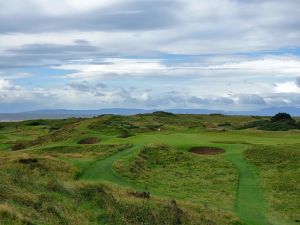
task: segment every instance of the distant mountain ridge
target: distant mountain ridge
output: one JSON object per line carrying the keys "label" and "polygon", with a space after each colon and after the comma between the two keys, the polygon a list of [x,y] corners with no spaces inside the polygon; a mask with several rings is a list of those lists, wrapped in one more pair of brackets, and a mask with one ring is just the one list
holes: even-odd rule
{"label": "distant mountain ridge", "polygon": [[69,115],[92,115],[111,114],[126,115],[130,115],[146,113],[151,113],[158,110],[151,110],[123,108],[104,108],[106,109],[90,110],[77,110],[57,109],[52,109],[46,110],[48,109],[32,111],[23,112],[20,114],[45,114],[49,115],[50,114]]}
{"label": "distant mountain ridge", "polygon": [[[41,110],[31,111],[20,113],[23,114],[28,114],[49,115],[79,115],[77,116],[84,115],[99,115],[106,114],[129,115],[149,113],[161,110],[155,109],[121,108],[105,108],[107,109],[89,110],[75,110],[59,109]],[[166,109],[161,111],[169,112],[177,114],[211,114],[218,113],[228,115],[242,115],[265,116],[271,116],[279,112],[285,112],[290,114],[293,116],[300,116],[300,108],[292,107],[277,107],[279,108],[273,107],[275,108],[266,108],[261,110],[253,111],[227,111],[219,110],[197,109],[184,109],[180,108],[176,109]]]}

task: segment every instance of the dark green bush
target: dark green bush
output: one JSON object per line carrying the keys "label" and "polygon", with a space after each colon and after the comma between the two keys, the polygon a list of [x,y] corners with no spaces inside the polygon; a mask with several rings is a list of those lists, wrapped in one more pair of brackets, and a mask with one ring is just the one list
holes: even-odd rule
{"label": "dark green bush", "polygon": [[127,138],[133,136],[133,134],[129,131],[126,129],[121,129],[121,131],[119,135],[116,137],[121,138]]}
{"label": "dark green bush", "polygon": [[175,114],[169,112],[159,111],[155,111],[157,112],[153,112],[152,115],[159,116],[175,116]]}
{"label": "dark green bush", "polygon": [[282,112],[280,113],[278,113],[271,118],[271,122],[276,122],[287,121],[291,121],[295,122],[292,118],[290,114]]}
{"label": "dark green bush", "polygon": [[258,120],[251,122],[247,124],[243,127],[244,129],[251,128],[256,128],[260,130],[277,131],[285,131],[293,129],[300,129],[299,121],[297,124],[295,121],[289,114],[285,113],[278,113],[271,118],[271,120]]}
{"label": "dark green bush", "polygon": [[30,126],[39,126],[48,125],[47,121],[43,120],[32,120],[34,121],[30,121],[25,125]]}

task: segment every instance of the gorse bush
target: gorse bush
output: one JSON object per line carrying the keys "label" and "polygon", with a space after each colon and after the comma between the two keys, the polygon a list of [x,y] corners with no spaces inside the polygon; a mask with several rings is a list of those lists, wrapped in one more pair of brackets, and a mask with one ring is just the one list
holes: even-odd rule
{"label": "gorse bush", "polygon": [[291,122],[293,121],[294,123],[294,121],[291,116],[291,115],[287,113],[281,112],[282,113],[278,113],[271,118],[271,122],[287,121],[291,121]]}
{"label": "gorse bush", "polygon": [[256,128],[260,130],[277,131],[285,131],[293,129],[300,129],[300,125],[299,121],[297,124],[296,122],[289,114],[285,113],[279,113],[275,115],[269,120],[257,120],[249,123],[242,127],[243,128],[245,129],[250,128]]}

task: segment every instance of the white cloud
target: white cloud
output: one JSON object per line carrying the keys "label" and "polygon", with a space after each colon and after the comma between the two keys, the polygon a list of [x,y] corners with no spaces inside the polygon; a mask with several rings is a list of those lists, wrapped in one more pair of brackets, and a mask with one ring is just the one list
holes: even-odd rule
{"label": "white cloud", "polygon": [[59,69],[70,70],[74,70],[81,71],[78,73],[73,73],[66,76],[70,78],[89,79],[98,78],[102,76],[108,75],[115,75],[138,76],[143,76],[163,72],[167,70],[168,68],[157,60],[151,60],[131,59],[109,58],[102,61],[101,60],[101,64],[73,64],[63,65],[55,68]]}
{"label": "white cloud", "polygon": [[1,11],[1,14],[10,13],[13,15],[13,13],[18,13],[23,12],[28,10],[37,11],[42,14],[56,16],[68,14],[73,14],[81,12],[94,10],[96,8],[100,8],[115,4],[121,2],[121,0],[100,0],[102,1],[94,0],[85,1],[81,0],[62,0],[58,1],[46,0],[12,0],[8,1],[1,1],[0,6],[6,10]]}
{"label": "white cloud", "polygon": [[0,101],[1,103],[6,102],[6,103],[20,101],[20,100],[23,101],[30,99],[31,99],[31,94],[28,92],[22,87],[18,85],[13,84],[11,81],[4,79],[0,79]]}
{"label": "white cloud", "polygon": [[286,81],[288,82],[280,83],[276,84],[275,87],[275,91],[278,93],[299,93],[300,95],[300,87],[295,83],[297,82]]}
{"label": "white cloud", "polygon": [[296,75],[300,73],[300,59],[298,58],[284,57],[272,57],[270,58],[266,58],[255,60],[251,60],[243,61],[235,63],[227,63],[219,65],[215,65],[207,67],[207,69],[212,69],[225,70],[229,69],[234,70],[246,71],[255,72],[277,73],[273,75],[288,74],[292,74]]}
{"label": "white cloud", "polygon": [[[194,107],[220,105],[224,101],[234,100],[233,105],[242,104],[254,105],[263,104],[272,105],[275,101],[285,104],[296,103],[295,99],[290,96],[299,93],[299,79],[293,82],[300,73],[300,59],[296,51],[292,54],[294,49],[300,47],[300,35],[299,14],[300,2],[295,0],[277,1],[263,0],[259,1],[225,0],[204,1],[194,0],[168,0],[164,1],[152,0],[143,1],[133,0],[63,0],[59,1],[45,0],[11,0],[0,2],[0,71],[0,89],[1,101],[31,101],[43,106],[48,98],[53,106],[86,107],[97,105],[105,106],[132,105],[148,106],[162,105]],[[39,67],[66,70],[57,72],[63,79],[55,85],[46,84],[49,79],[54,79],[48,73],[40,80],[23,71],[39,71]],[[77,81],[88,81],[92,83],[103,78],[111,83],[113,87],[98,89],[88,84],[79,86],[65,85]],[[24,86],[16,85],[19,78],[28,79]],[[137,88],[133,90],[129,89],[131,85]],[[178,57],[171,54],[183,54]]]}
{"label": "white cloud", "polygon": [[[300,32],[298,23],[299,19],[299,2],[291,0],[284,1],[270,1],[266,0],[258,1],[217,0],[213,1],[183,0],[168,1],[169,9],[172,13],[175,24],[171,26],[154,28],[149,30],[132,30],[134,18],[122,18],[119,28],[111,32],[98,25],[101,21],[93,21],[93,28],[89,30],[83,29],[82,24],[92,25],[90,21],[83,23],[78,22],[72,29],[65,27],[63,31],[58,28],[67,20],[81,18],[83,12],[91,13],[95,11],[100,15],[119,13],[131,13],[138,12],[136,5],[140,5],[138,9],[147,12],[149,6],[154,7],[158,10],[164,10],[165,4],[159,5],[153,0],[143,2],[130,0],[92,0],[88,1],[78,0],[73,1],[69,0],[56,1],[44,0],[13,0],[9,1],[1,1],[1,13],[6,15],[3,19],[7,18],[12,19],[15,15],[26,17],[18,22],[16,30],[10,35],[12,39],[6,39],[8,32],[3,32],[2,42],[9,46],[16,42],[20,45],[23,40],[28,44],[29,39],[36,43],[57,43],[60,39],[62,44],[66,40],[84,38],[92,43],[97,41],[97,46],[102,48],[106,51],[117,53],[118,49],[120,54],[128,53],[128,49],[135,52],[140,49],[142,53],[159,52],[189,54],[222,53],[230,53],[276,49],[287,47],[299,47]],[[37,33],[30,30],[22,30],[24,23],[30,23],[31,27],[41,27],[31,24],[38,21],[44,21],[44,30]],[[55,17],[62,17],[62,20],[55,21],[49,25],[47,20],[49,14],[59,14]],[[25,20],[29,13],[39,17],[33,21]],[[110,25],[117,22],[113,18],[105,22]],[[155,18],[144,17],[144,22]],[[162,24],[165,18],[160,18]],[[80,20],[88,19],[84,17]]]}
{"label": "white cloud", "polygon": [[300,72],[300,59],[293,57],[264,57],[264,58],[253,60],[249,60],[245,59],[241,60],[234,59],[238,62],[229,62],[220,64],[213,57],[211,63],[210,60],[187,63],[177,63],[169,65],[160,59],[138,59],[106,58],[97,63],[90,63],[94,60],[71,61],[69,64],[62,65],[54,68],[66,70],[72,70],[79,71],[67,75],[68,78],[83,79],[96,79],[100,77],[123,76],[129,77],[132,76],[176,76],[182,77],[192,76],[193,78],[210,76],[208,77],[224,77],[228,80],[232,77],[240,77],[243,79],[260,76],[265,76],[270,78],[278,76],[298,76]]}
{"label": "white cloud", "polygon": [[11,87],[10,82],[8,80],[4,80],[0,79],[0,91],[2,91],[6,89]]}

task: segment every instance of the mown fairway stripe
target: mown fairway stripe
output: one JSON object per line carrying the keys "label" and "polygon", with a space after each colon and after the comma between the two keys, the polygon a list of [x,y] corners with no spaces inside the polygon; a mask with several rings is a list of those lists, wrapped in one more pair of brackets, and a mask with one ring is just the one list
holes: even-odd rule
{"label": "mown fairway stripe", "polygon": [[246,147],[240,147],[236,148],[236,145],[233,150],[231,150],[227,157],[235,166],[237,168],[239,175],[239,181],[237,193],[236,206],[236,212],[245,223],[249,225],[269,225],[269,224],[265,216],[266,206],[261,190],[258,183],[258,178],[255,171],[255,168],[246,162],[243,156],[243,152]]}

